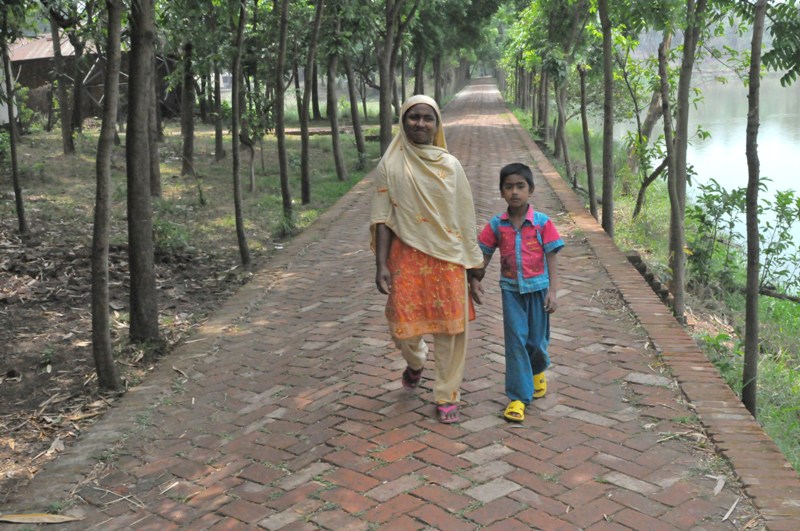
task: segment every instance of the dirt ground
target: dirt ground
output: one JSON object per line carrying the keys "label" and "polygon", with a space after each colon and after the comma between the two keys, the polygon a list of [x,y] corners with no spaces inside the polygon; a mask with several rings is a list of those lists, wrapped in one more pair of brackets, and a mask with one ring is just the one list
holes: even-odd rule
{"label": "dirt ground", "polygon": [[[98,393],[91,348],[90,279],[90,244],[82,233],[64,233],[71,228],[67,225],[36,233],[34,242],[23,244],[15,234],[15,219],[5,219],[0,222],[0,405],[0,506],[14,492],[101,415],[116,398]],[[236,267],[232,257],[184,254],[157,257],[156,273],[163,338],[171,346],[182,340],[213,310],[247,279],[248,275]],[[109,259],[112,338],[126,387],[137,385],[152,367],[144,364],[142,351],[126,344],[128,326],[121,319],[128,301],[127,249],[118,246],[111,249]]]}

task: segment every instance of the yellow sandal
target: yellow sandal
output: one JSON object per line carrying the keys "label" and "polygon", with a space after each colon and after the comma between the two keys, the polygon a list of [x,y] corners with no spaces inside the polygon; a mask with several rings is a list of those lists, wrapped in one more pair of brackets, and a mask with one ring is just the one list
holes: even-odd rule
{"label": "yellow sandal", "polygon": [[545,396],[547,389],[547,384],[544,372],[538,374],[533,377],[534,390],[533,397],[535,399],[541,398]]}
{"label": "yellow sandal", "polygon": [[512,422],[520,422],[524,421],[525,404],[519,400],[515,400],[510,403],[505,410],[504,414],[504,418]]}

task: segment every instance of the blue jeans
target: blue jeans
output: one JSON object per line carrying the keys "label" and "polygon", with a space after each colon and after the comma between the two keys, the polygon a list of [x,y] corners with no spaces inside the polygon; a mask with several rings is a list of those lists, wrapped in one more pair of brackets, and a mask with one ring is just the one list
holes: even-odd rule
{"label": "blue jeans", "polygon": [[547,289],[524,294],[501,288],[502,296],[506,362],[505,379],[506,394],[510,400],[519,400],[526,404],[530,403],[534,394],[533,375],[543,372],[550,364],[549,356],[547,352],[550,337],[549,316],[543,308]]}

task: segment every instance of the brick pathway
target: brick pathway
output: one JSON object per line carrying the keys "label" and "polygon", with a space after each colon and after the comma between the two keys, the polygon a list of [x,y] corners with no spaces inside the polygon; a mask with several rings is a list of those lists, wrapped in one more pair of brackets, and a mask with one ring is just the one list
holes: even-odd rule
{"label": "brick pathway", "polygon": [[44,509],[68,498],[75,501],[64,513],[83,516],[81,523],[55,526],[59,529],[447,529],[645,530],[692,529],[800,529],[800,480],[620,252],[616,250],[502,104],[495,86],[479,79],[459,94],[444,111],[448,143],[471,177],[480,224],[504,207],[497,188],[497,172],[504,163],[516,160],[538,165],[535,206],[552,215],[567,244],[561,255],[562,288],[553,327],[549,394],[530,408],[524,425],[504,422],[502,327],[496,261],[486,277],[486,301],[473,322],[460,425],[436,423],[429,379],[413,393],[399,385],[403,362],[390,343],[383,314],[384,297],[376,291],[367,229],[372,180],[365,179],[241,290],[192,338],[36,478],[8,510]]}

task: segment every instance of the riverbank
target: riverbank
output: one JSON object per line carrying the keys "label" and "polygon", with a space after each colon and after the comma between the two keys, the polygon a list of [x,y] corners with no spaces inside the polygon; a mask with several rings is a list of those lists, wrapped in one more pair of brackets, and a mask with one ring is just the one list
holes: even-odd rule
{"label": "riverbank", "polygon": [[[800,363],[800,305],[787,301],[761,297],[760,307],[762,356],[759,361],[758,403],[760,422],[796,470],[800,471],[800,381],[797,368]],[[687,324],[696,340],[733,390],[741,397],[743,354],[744,307],[743,291],[723,289],[741,281],[744,274],[743,255],[734,249],[725,273],[731,278],[722,279],[717,268],[707,282],[699,282],[698,276],[690,270],[687,285]],[[635,194],[622,194],[622,186],[618,186],[615,197],[615,240],[620,249],[637,251],[660,282],[667,285],[670,276],[667,264],[669,233],[669,202],[665,183],[660,180],[650,186],[643,210],[635,221],[632,216],[636,199]],[[569,149],[573,163],[578,169],[579,185],[586,190],[583,142],[579,124],[571,122],[568,126]],[[516,109],[515,114],[527,131],[531,131],[530,114]],[[592,150],[593,161],[601,161],[600,140],[595,134],[590,145],[598,147]],[[625,148],[619,144],[616,149],[619,168],[624,163]],[[692,220],[688,220],[687,233],[696,234]],[[553,160],[556,166],[564,176],[563,163]],[[601,179],[601,169],[595,167],[596,182]]]}

